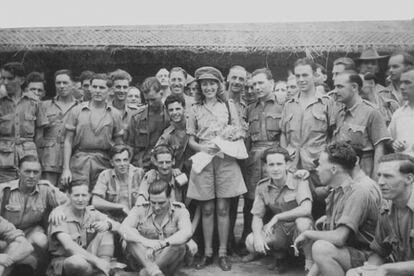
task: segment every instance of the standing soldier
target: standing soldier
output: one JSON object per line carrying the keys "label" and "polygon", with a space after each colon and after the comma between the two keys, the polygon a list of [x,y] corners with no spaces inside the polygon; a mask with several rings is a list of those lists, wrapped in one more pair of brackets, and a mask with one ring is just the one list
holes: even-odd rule
{"label": "standing soldier", "polygon": [[106,102],[112,82],[106,74],[95,74],[91,81],[91,94],[92,98],[90,102],[83,102],[71,110],[66,121],[65,129],[66,129],[64,148],[64,158],[62,179],[63,185],[68,185],[71,180],[82,180],[87,182],[92,190],[101,171],[110,167],[110,160],[108,152],[114,144],[120,144],[122,141],[122,127],[121,116],[118,110],[106,104]]}
{"label": "standing soldier", "polygon": [[37,156],[37,151],[35,143],[35,139],[41,129],[47,122],[46,118],[40,107],[40,103],[37,97],[31,93],[22,94],[21,86],[24,81],[24,68],[22,64],[16,62],[12,62],[4,65],[1,71],[1,79],[8,94],[0,98],[0,183],[6,182],[17,179],[17,170],[20,160],[26,155],[33,155]]}
{"label": "standing soldier", "polygon": [[56,97],[41,104],[48,120],[47,124],[43,129],[43,133],[42,138],[39,142],[39,153],[42,166],[42,178],[49,180],[54,186],[60,186],[60,177],[62,173],[63,165],[63,154],[65,131],[64,123],[68,113],[77,103],[72,94],[73,93],[72,84],[72,75],[71,71],[64,69],[56,72],[55,77]]}
{"label": "standing soldier", "polygon": [[252,83],[254,91],[257,96],[258,100],[247,107],[246,118],[249,125],[247,143],[249,151],[249,157],[246,163],[246,181],[248,192],[245,196],[244,211],[244,229],[241,242],[244,242],[244,240],[251,230],[251,226],[252,216],[250,212],[255,196],[256,185],[262,179],[266,177],[265,167],[261,157],[265,149],[279,145],[281,131],[279,125],[281,118],[283,107],[283,103],[279,100],[277,95],[273,92],[274,82],[272,74],[269,69],[264,68],[255,70],[252,74]]}
{"label": "standing soldier", "polygon": [[160,82],[154,77],[149,77],[143,82],[141,91],[143,92],[147,105],[136,113],[132,117],[127,129],[127,135],[126,142],[133,150],[132,165],[148,170],[150,167],[150,151],[155,145],[164,130],[168,125],[169,121],[167,113],[163,107],[161,99],[162,97]]}

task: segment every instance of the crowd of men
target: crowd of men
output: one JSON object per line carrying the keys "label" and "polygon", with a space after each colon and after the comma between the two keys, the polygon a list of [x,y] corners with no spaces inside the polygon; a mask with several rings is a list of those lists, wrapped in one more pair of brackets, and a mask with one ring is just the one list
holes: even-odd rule
{"label": "crowd of men", "polygon": [[[5,63],[1,69],[0,105],[0,275],[175,275],[179,275],[181,266],[194,264],[199,271],[216,262],[223,271],[231,270],[230,254],[242,256],[242,262],[249,262],[263,255],[271,255],[273,260],[269,268],[280,274],[286,269],[286,258],[296,255],[304,258],[304,269],[308,275],[397,275],[414,275],[414,57],[405,52],[396,52],[388,56],[381,56],[370,47],[356,60],[346,57],[337,58],[332,65],[332,89],[327,85],[327,69],[307,58],[297,59],[288,79],[276,81],[268,68],[257,69],[250,73],[240,65],[231,66],[226,79],[215,67],[205,66],[196,70],[193,77],[182,68],[162,69],[134,87],[130,73],[120,69],[109,73],[84,72],[76,78],[68,68],[54,73],[56,96],[46,100],[44,75],[38,72],[26,73],[23,64],[16,62]],[[246,160],[222,152],[216,138],[221,138],[232,144],[240,140],[249,154]],[[238,242],[234,234],[238,206],[243,201],[243,232]],[[379,63],[389,62],[384,79]]]}

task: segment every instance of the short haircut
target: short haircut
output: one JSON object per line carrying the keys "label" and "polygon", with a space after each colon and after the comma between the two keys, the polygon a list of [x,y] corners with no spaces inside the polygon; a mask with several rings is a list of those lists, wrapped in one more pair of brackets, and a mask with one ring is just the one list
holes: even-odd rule
{"label": "short haircut", "polygon": [[273,80],[273,76],[271,70],[267,68],[259,68],[261,69],[256,69],[252,74],[251,76],[252,78],[257,75],[262,74],[264,74],[268,80]]}
{"label": "short haircut", "polygon": [[126,151],[128,152],[128,156],[131,157],[131,153],[129,147],[123,144],[118,144],[120,145],[114,145],[110,150],[109,155],[111,159],[117,154],[124,153],[122,152]]}
{"label": "short haircut", "polygon": [[170,77],[172,73],[175,72],[181,72],[186,80],[188,75],[188,74],[186,70],[181,67],[173,67],[170,71],[169,75]]}
{"label": "short haircut", "polygon": [[44,87],[46,84],[43,74],[35,71],[28,74],[25,80],[25,86],[28,87],[26,86],[30,83],[43,83]]}
{"label": "short haircut", "polygon": [[105,81],[108,88],[111,88],[113,84],[112,80],[111,79],[107,74],[103,73],[97,73],[93,75],[91,79],[90,80],[92,85],[93,80],[103,80]]}
{"label": "short haircut", "polygon": [[123,70],[119,69],[116,70],[110,74],[111,78],[113,82],[117,80],[127,80],[129,84],[132,80],[132,79],[131,75],[127,72]]}
{"label": "short haircut", "polygon": [[70,80],[73,81],[73,75],[71,70],[65,69],[61,69],[63,70],[59,70],[55,72],[54,76],[55,80],[57,76],[60,75],[65,75],[69,76]]}
{"label": "short haircut", "polygon": [[22,63],[18,62],[8,62],[10,63],[7,63],[3,66],[3,70],[10,72],[14,77],[24,77],[25,75],[25,69]]}
{"label": "short haircut", "polygon": [[313,72],[315,72],[317,67],[316,66],[315,62],[312,59],[308,58],[300,58],[302,59],[298,59],[294,64],[294,67],[292,68],[296,68],[298,66],[302,66],[309,65],[311,68]]}
{"label": "short haircut", "polygon": [[148,190],[149,197],[151,197],[151,195],[158,195],[164,192],[165,192],[167,197],[170,197],[172,189],[168,182],[164,180],[158,179],[151,183],[150,184]]}
{"label": "short haircut", "polygon": [[376,78],[375,74],[369,72],[364,75],[364,80],[369,81],[373,80],[376,83],[378,83],[377,76]]}
{"label": "short haircut", "polygon": [[152,154],[153,158],[157,160],[157,156],[161,154],[170,154],[173,160],[174,156],[174,151],[169,145],[165,144],[159,144],[161,145],[158,145],[152,150]]}
{"label": "short haircut", "polygon": [[363,85],[363,82],[361,76],[354,71],[352,70],[347,70],[343,72],[338,75],[347,75],[348,77],[348,81],[349,83],[353,83],[357,84],[360,89]]}
{"label": "short haircut", "polygon": [[331,144],[326,147],[325,151],[328,155],[328,160],[333,163],[337,164],[341,166],[345,169],[349,171],[350,171],[354,168],[357,161],[357,157],[356,153],[350,144],[346,142],[337,142]]}
{"label": "short haircut", "polygon": [[141,86],[141,90],[144,95],[145,93],[145,95],[149,93],[151,89],[155,90],[156,92],[160,92],[161,90],[161,84],[157,78],[155,77],[147,77],[144,81]]}
{"label": "short haircut", "polygon": [[348,57],[339,57],[341,58],[337,58],[333,63],[334,67],[336,65],[344,65],[346,71],[347,70],[355,70],[356,68],[355,62],[350,58]]}
{"label": "short haircut", "polygon": [[393,53],[392,53],[390,57],[392,57],[400,55],[403,57],[403,62],[404,66],[414,66],[414,57],[410,54],[408,52],[402,51],[398,51]]}
{"label": "short haircut", "polygon": [[88,192],[89,190],[89,184],[87,180],[85,179],[77,179],[72,181],[71,181],[69,185],[68,186],[68,193],[71,194],[73,190],[73,188],[78,186],[82,186],[84,185],[88,187]]}
{"label": "short haircut", "polygon": [[166,109],[168,109],[168,105],[172,103],[177,102],[181,104],[183,108],[184,106],[185,108],[185,100],[183,96],[183,95],[174,94],[170,94],[166,99],[164,103],[164,107],[165,105]]}
{"label": "short haircut", "polygon": [[267,164],[267,158],[269,155],[276,154],[280,154],[284,156],[285,163],[286,162],[291,161],[289,152],[288,152],[285,148],[278,146],[276,147],[267,148],[263,153],[261,159],[263,162]]}
{"label": "short haircut", "polygon": [[28,162],[35,162],[40,164],[40,162],[37,156],[33,155],[25,155],[20,161],[19,168],[21,168],[23,164],[23,163]]}
{"label": "short haircut", "polygon": [[379,159],[379,163],[398,161],[400,164],[399,168],[399,172],[403,174],[414,174],[414,157],[411,156],[407,154],[401,153],[391,153],[393,154],[384,155]]}
{"label": "short haircut", "polygon": [[95,73],[93,71],[85,70],[87,71],[83,71],[80,75],[79,78],[81,83],[82,83],[86,80],[91,80],[93,76]]}

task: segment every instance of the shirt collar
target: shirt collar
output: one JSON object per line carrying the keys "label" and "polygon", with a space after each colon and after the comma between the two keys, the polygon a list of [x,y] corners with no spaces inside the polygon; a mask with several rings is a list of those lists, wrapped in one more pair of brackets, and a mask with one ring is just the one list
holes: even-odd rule
{"label": "shirt collar", "polygon": [[[270,101],[274,103],[276,102],[276,95],[275,97],[274,93],[271,93],[265,100],[265,102],[269,102]],[[256,103],[256,107],[259,103],[260,104],[261,101],[258,99]]]}
{"label": "shirt collar", "polygon": [[[83,102],[79,105],[81,105],[81,110],[87,109],[90,110],[90,105],[89,107],[90,102],[89,101],[87,102]],[[111,105],[107,104],[106,105],[105,109],[109,111],[111,111],[112,107]]]}
{"label": "shirt collar", "polygon": [[80,224],[81,224],[89,219],[91,215],[90,210],[91,210],[89,205],[85,208],[85,212],[82,220],[74,214],[71,206],[69,202],[66,206],[65,204],[65,208],[68,208],[68,210],[65,215],[66,215],[66,221],[71,222],[77,222]]}
{"label": "shirt collar", "polygon": [[[318,94],[320,93],[316,93],[315,96],[315,100],[307,105],[309,106],[317,102],[322,102],[322,98],[327,96],[323,95]],[[299,103],[300,95],[301,97],[302,92],[299,92],[289,101]]]}
{"label": "shirt collar", "polygon": [[[295,190],[296,188],[294,184],[294,180],[295,181],[292,173],[288,172],[286,176],[285,183],[280,188],[286,187],[291,190]],[[273,181],[270,177],[267,184],[267,188],[278,187]]]}
{"label": "shirt collar", "polygon": [[345,112],[349,113],[354,117],[356,111],[360,104],[361,105],[363,103],[363,99],[360,97],[359,96],[355,104],[350,108],[348,108],[344,106]]}
{"label": "shirt collar", "polygon": [[[17,180],[14,180],[8,183],[10,183],[10,189],[11,191],[16,190],[20,190],[19,183],[19,179],[15,179]],[[34,189],[32,193],[30,194],[38,193],[39,191],[39,187],[38,185],[40,184],[36,184]]]}
{"label": "shirt collar", "polygon": [[[149,204],[148,214],[147,212],[146,218],[149,218],[155,216],[155,215],[152,208],[151,203],[149,203],[150,205]],[[170,205],[168,211],[168,217],[171,217],[174,211],[174,205],[173,207],[172,203],[170,199]]]}

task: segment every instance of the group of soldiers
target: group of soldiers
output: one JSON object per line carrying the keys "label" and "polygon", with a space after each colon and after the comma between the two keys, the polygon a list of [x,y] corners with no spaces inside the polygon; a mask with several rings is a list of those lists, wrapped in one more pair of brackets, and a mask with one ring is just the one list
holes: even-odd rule
{"label": "group of soldiers", "polygon": [[[388,56],[381,56],[370,47],[356,61],[344,56],[335,60],[332,69],[333,90],[327,85],[326,69],[307,58],[298,59],[292,67],[292,73],[285,82],[276,82],[268,68],[257,69],[250,73],[240,65],[231,66],[226,79],[217,68],[206,66],[197,69],[192,77],[181,67],[160,70],[137,87],[131,86],[132,76],[123,70],[99,74],[87,70],[75,79],[69,69],[59,70],[54,75],[56,96],[45,101],[45,83],[42,73],[34,72],[26,75],[24,66],[17,62],[6,63],[1,69],[0,102],[0,275],[178,275],[183,262],[189,264],[198,252],[195,268],[202,269],[212,264],[217,253],[219,267],[224,271],[231,270],[230,254],[240,254],[245,263],[267,254],[274,256],[270,268],[281,274],[286,268],[286,258],[293,254],[304,256],[306,272],[310,275],[409,275],[414,273],[414,196],[413,190],[414,175],[414,58],[407,52],[396,52]],[[249,157],[243,160],[223,153],[217,143],[218,137],[232,143],[242,140]],[[238,243],[234,235],[238,206],[243,198],[243,231]],[[388,61],[387,77],[382,79],[379,63]]]}

